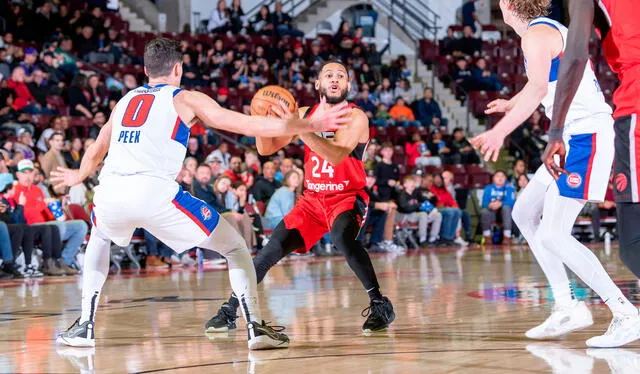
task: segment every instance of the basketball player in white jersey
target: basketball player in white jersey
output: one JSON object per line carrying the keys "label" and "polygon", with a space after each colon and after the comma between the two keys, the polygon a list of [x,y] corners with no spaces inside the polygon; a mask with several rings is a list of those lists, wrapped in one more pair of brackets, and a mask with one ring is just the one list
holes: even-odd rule
{"label": "basketball player in white jersey", "polygon": [[[526,332],[526,336],[533,339],[551,339],[593,324],[592,314],[584,303],[574,300],[568,277],[564,266],[566,265],[602,298],[613,313],[613,320],[606,334],[587,340],[587,345],[593,347],[614,347],[623,345],[640,338],[640,317],[636,308],[630,303],[611,279],[595,255],[571,235],[573,225],[586,201],[603,202],[613,161],[613,123],[611,108],[606,104],[590,63],[585,66],[583,78],[567,116],[564,142],[568,151],[563,162],[568,173],[555,181],[543,164],[517,201],[511,216],[528,242],[552,289],[555,303],[551,316],[540,325]],[[487,114],[502,112],[507,113],[494,128],[472,139],[472,143],[484,154],[484,159],[496,161],[505,137],[525,121],[542,102],[547,116],[551,117],[559,68],[566,45],[567,28],[555,21],[544,17],[551,0],[500,0],[505,23],[511,26],[522,39],[521,45],[525,60],[528,79],[526,86],[510,100],[496,100],[488,105]]]}
{"label": "basketball player in white jersey", "polygon": [[181,169],[191,125],[198,121],[208,126],[251,136],[279,136],[328,130],[336,126],[340,128],[350,120],[341,118],[350,112],[345,106],[334,110],[329,110],[309,120],[286,120],[244,115],[221,108],[215,101],[201,93],[179,89],[182,73],[181,54],[178,42],[160,37],[146,44],[144,55],[145,74],[149,77],[149,83],[131,91],[117,103],[109,120],[102,128],[95,144],[89,148],[83,159],[79,170],[60,169],[53,173],[52,182],[57,185],[70,186],[78,184],[93,173],[108,152],[95,194],[95,207],[92,215],[93,227],[85,255],[81,316],[69,329],[58,337],[58,343],[78,347],[95,347],[94,318],[101,290],[108,274],[110,241],[122,246],[128,245],[135,227],[142,227],[179,253],[195,246],[217,251],[227,258],[231,283],[234,293],[240,296],[242,313],[247,323],[249,349],[283,348],[288,346],[289,337],[276,331],[262,321],[257,302],[257,289],[255,269],[248,249],[242,237],[210,206],[181,189],[175,179]]}

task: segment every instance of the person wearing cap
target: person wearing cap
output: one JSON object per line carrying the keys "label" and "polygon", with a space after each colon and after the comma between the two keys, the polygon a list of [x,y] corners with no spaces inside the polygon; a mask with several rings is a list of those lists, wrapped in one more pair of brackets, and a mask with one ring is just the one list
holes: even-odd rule
{"label": "person wearing cap", "polygon": [[[431,206],[430,208],[427,203],[431,203],[421,193],[417,188],[414,174],[403,177],[402,184],[404,189],[400,193],[397,200],[398,212],[397,221],[402,223],[406,222],[413,223],[418,223],[419,243],[420,247],[429,246],[435,246],[439,235],[442,222],[442,216],[439,211]],[[427,238],[427,230],[430,223],[431,229]]]}
{"label": "person wearing cap", "polygon": [[41,189],[37,186],[33,184],[34,180],[34,166],[32,161],[28,160],[23,160],[18,163],[18,170],[17,174],[19,184],[15,188],[15,194],[19,197],[22,193],[26,198],[26,202],[24,206],[24,214],[27,224],[34,225],[38,225],[43,224],[56,226],[60,232],[61,239],[66,242],[62,252],[62,258],[63,262],[62,266],[66,273],[70,273],[74,266],[75,256],[79,250],[83,242],[88,231],[88,227],[87,223],[81,220],[57,221],[53,216],[51,211],[49,210],[48,205],[57,201],[52,198],[45,198]]}
{"label": "person wearing cap", "polygon": [[274,163],[270,161],[265,162],[262,168],[262,175],[258,177],[252,190],[253,195],[256,201],[268,204],[269,201],[278,188],[282,186],[281,182],[275,180],[275,175],[276,171]]}
{"label": "person wearing cap", "polygon": [[403,252],[407,249],[393,243],[393,234],[397,210],[397,206],[395,202],[382,200],[376,185],[376,176],[373,170],[367,171],[365,191],[370,196],[369,208],[369,212],[358,237],[359,242],[364,240],[366,230],[370,225],[372,228],[370,240],[367,246],[372,251],[395,252]]}
{"label": "person wearing cap", "polygon": [[229,152],[228,144],[226,142],[222,142],[217,149],[211,152],[207,158],[212,157],[218,158],[221,162],[220,169],[220,173],[222,173],[228,169],[231,156]]}
{"label": "person wearing cap", "polygon": [[205,165],[206,163],[209,167],[211,171],[211,179],[212,181],[222,174],[221,170],[222,166],[222,162],[221,159],[216,156],[212,154],[210,154],[205,160]]}
{"label": "person wearing cap", "polygon": [[[58,228],[50,225],[27,225],[24,216],[24,207],[26,200],[24,194],[16,195],[12,177],[9,178],[0,175],[0,221],[6,224],[11,237],[11,250],[14,257],[18,255],[20,247],[24,255],[24,268],[20,269],[20,276],[29,277],[39,277],[43,275],[35,265],[31,263],[34,243],[39,242],[44,262],[44,272],[48,275],[66,275],[65,271],[60,267],[60,261],[62,245]],[[68,274],[77,274],[74,269]]]}
{"label": "person wearing cap", "polygon": [[36,67],[36,63],[38,58],[38,52],[34,47],[29,47],[24,50],[24,58],[22,62],[18,65],[23,68],[25,73],[25,82],[32,82],[32,75]]}

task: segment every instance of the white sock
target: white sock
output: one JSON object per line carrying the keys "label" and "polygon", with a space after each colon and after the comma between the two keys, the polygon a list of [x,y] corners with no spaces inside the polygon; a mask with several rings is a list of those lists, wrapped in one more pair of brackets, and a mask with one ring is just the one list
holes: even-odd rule
{"label": "white sock", "polygon": [[228,263],[230,283],[234,293],[238,299],[243,316],[247,322],[253,321],[258,322],[262,321],[258,305],[257,288],[257,283],[255,269],[250,253],[245,241],[235,229],[224,219],[220,218],[217,226],[207,240],[198,246],[199,247],[216,251],[225,257]]}
{"label": "white sock", "polygon": [[584,206],[585,202],[580,200],[563,197],[559,195],[557,184],[553,183],[548,189],[545,199],[542,223],[537,233],[545,247],[550,249],[557,255],[562,258],[563,262],[605,301],[613,313],[628,315],[637,315],[638,311],[626,298],[612,280],[594,253],[571,235],[573,224]]}
{"label": "white sock", "polygon": [[92,230],[84,258],[82,294],[82,310],[80,320],[80,324],[90,320],[94,322],[101,291],[108,275],[110,258],[110,247],[111,241],[95,227]]}
{"label": "white sock", "polygon": [[511,238],[512,234],[511,235],[511,230],[504,230],[504,237],[508,239]]}
{"label": "white sock", "polygon": [[483,232],[483,236],[491,236],[491,231],[489,230],[484,230]]}
{"label": "white sock", "polygon": [[522,235],[528,243],[532,252],[551,286],[555,303],[561,306],[570,306],[574,304],[573,294],[564,264],[560,258],[543,245],[535,234],[539,230],[547,187],[547,185],[537,180],[538,174],[536,175],[522,192],[521,196],[517,200],[512,213],[512,218],[520,230]]}

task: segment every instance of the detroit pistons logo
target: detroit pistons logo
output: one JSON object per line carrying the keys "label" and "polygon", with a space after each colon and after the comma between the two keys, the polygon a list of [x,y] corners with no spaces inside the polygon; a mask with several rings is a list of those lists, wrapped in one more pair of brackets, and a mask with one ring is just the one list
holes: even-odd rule
{"label": "detroit pistons logo", "polygon": [[567,176],[567,185],[571,188],[578,188],[582,183],[582,179],[580,175],[576,173],[572,173]]}
{"label": "detroit pistons logo", "polygon": [[212,214],[209,208],[205,206],[202,206],[200,209],[201,216],[203,217],[203,220],[207,221],[212,218]]}
{"label": "detroit pistons logo", "polygon": [[628,182],[627,176],[623,173],[622,172],[618,174],[617,174],[615,178],[615,181],[616,189],[620,192],[624,191],[627,188]]}

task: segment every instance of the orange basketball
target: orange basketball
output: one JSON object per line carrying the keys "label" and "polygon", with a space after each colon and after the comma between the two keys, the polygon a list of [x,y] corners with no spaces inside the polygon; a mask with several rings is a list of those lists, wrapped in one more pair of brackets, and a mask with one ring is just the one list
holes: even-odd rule
{"label": "orange basketball", "polygon": [[274,106],[280,107],[280,103],[284,103],[291,113],[295,110],[295,100],[292,94],[284,88],[274,85],[270,85],[262,88],[256,92],[251,101],[250,110],[251,115],[267,116],[271,114],[271,107]]}

